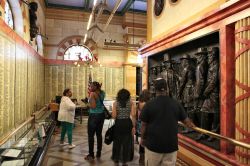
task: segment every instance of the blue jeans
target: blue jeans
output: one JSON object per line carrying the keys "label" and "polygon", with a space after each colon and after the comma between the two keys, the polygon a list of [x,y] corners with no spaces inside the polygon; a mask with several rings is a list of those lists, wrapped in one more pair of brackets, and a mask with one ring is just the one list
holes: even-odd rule
{"label": "blue jeans", "polygon": [[91,113],[89,114],[88,123],[88,139],[89,151],[89,155],[94,156],[94,137],[95,133],[97,137],[97,153],[100,154],[101,154],[102,146],[102,132],[104,121],[104,117],[105,119],[104,113]]}

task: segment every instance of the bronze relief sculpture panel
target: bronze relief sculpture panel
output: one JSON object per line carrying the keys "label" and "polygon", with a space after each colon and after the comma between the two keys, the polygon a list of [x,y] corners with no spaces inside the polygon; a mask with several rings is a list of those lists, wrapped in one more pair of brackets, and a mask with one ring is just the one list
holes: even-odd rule
{"label": "bronze relief sculpture panel", "polygon": [[[219,133],[220,123],[219,94],[219,48],[211,44],[207,46],[193,48],[189,51],[183,52],[180,54],[174,54],[174,51],[167,51],[162,55],[157,56],[153,56],[149,58],[149,64],[153,65],[149,68],[149,89],[151,93],[154,97],[155,91],[154,84],[154,80],[159,77],[164,78],[167,83],[167,95],[179,101],[183,106],[186,111],[188,116],[196,125],[198,127],[214,132]],[[199,140],[203,140],[206,142],[210,142],[215,140],[204,135],[197,133],[192,134],[192,139]],[[182,129],[182,133],[189,133],[195,131],[184,129]],[[210,143],[214,145],[214,142]]]}

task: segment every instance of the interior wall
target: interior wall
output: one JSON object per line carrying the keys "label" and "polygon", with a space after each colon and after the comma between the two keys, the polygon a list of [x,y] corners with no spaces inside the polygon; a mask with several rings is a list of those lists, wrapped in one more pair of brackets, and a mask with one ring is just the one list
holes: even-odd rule
{"label": "interior wall", "polygon": [[[14,26],[14,31],[28,43],[41,55],[43,55],[43,47],[42,40],[45,38],[40,39],[40,36],[38,36],[38,41],[37,38],[31,40],[30,35],[30,31],[29,14],[29,10],[28,5],[21,1],[20,2],[16,0],[8,0],[11,9],[13,14]],[[34,0],[32,1],[37,2],[38,6],[38,9],[36,13],[37,15],[37,25],[39,28],[39,33],[43,35],[45,35],[45,17],[44,2],[41,0]],[[0,10],[1,14],[0,18],[4,20],[4,16],[5,16],[4,10],[5,4],[7,0],[3,0],[1,1],[0,2]]]}
{"label": "interior wall", "polygon": [[[8,0],[14,17],[14,31],[4,22],[4,7],[7,0],[2,0],[0,3],[0,10],[2,15],[0,17],[0,88],[0,138],[24,121],[45,104],[44,99],[44,64],[42,58],[36,51],[36,46],[29,42],[30,41],[29,26],[29,10],[27,5],[20,1],[12,0]],[[42,17],[42,15],[38,15],[38,21]]]}
{"label": "interior wall", "polygon": [[75,65],[63,64],[61,65],[46,65],[45,70],[45,87],[46,85],[45,94],[45,102],[47,103],[55,99],[56,95],[62,96],[63,90],[66,88],[70,88],[73,94],[72,98],[76,98],[79,101],[84,98],[88,96],[87,90],[89,78],[89,74],[91,73],[91,77],[93,81],[97,81],[102,83],[102,88],[106,93],[106,100],[113,100],[117,94],[118,90],[124,87],[124,83],[123,79],[124,71],[123,67],[97,67],[89,68],[88,66],[84,66],[76,67]]}
{"label": "interior wall", "polygon": [[18,42],[21,38],[17,37],[14,39],[12,38],[4,32],[0,30],[0,99],[0,137],[1,137],[12,129],[17,126],[29,117],[32,113],[40,108],[44,105],[44,66],[43,62],[39,59],[35,51],[28,48],[26,43]]}
{"label": "interior wall", "polygon": [[[46,40],[46,46],[45,57],[48,59],[58,59],[57,55],[58,47],[61,41],[71,36],[75,36],[77,35],[84,36],[87,31],[87,22],[84,22],[80,20],[76,21],[77,20],[66,20],[50,18],[46,18],[46,34],[48,38],[48,40]],[[94,34],[98,34],[100,35],[99,36],[95,35],[93,37],[93,39],[97,41],[98,37],[99,39],[98,50],[100,50],[100,53],[98,53],[98,56],[102,56],[102,53],[103,43],[105,39],[110,40],[110,39],[115,40],[118,42],[123,42],[123,35],[125,35],[125,29],[124,31],[121,25],[109,25],[107,29],[104,34],[99,34],[98,30],[94,29]],[[116,60],[117,59],[121,59],[118,57],[122,56],[125,56],[123,52],[114,51],[118,58],[114,57],[113,56],[115,62]],[[98,24],[101,28],[105,25],[103,24]],[[88,38],[90,38],[91,34],[90,32]]]}
{"label": "interior wall", "polygon": [[[194,0],[180,0],[176,4],[172,4],[171,5],[170,0],[164,0],[165,4],[162,12],[160,16],[155,16],[154,13],[154,5],[155,1],[153,0],[149,0],[148,2],[148,6],[150,7],[148,11],[148,22],[151,26],[152,27],[148,27],[149,34],[152,36],[147,38],[151,41],[161,37],[161,35],[170,33],[182,27],[185,25],[189,24],[203,16],[204,14],[209,12],[217,8],[222,4],[226,2],[226,0],[198,0],[200,1]],[[192,7],[189,5],[192,4]]]}
{"label": "interior wall", "polygon": [[134,99],[135,99],[136,93],[136,67],[134,66],[125,66],[124,69],[125,73],[124,71],[124,86],[125,88],[130,90],[131,97]]}
{"label": "interior wall", "polygon": [[[83,66],[79,68],[72,65],[54,64],[44,64],[43,58],[39,54],[43,55],[38,49],[36,39],[30,41],[29,26],[29,13],[28,6],[21,1],[15,6],[11,6],[14,13],[16,14],[16,7],[21,11],[20,18],[15,20],[23,23],[21,28],[15,27],[13,31],[5,24],[3,19],[4,15],[4,3],[6,0],[0,1],[0,10],[2,14],[0,17],[0,95],[0,137],[4,136],[7,132],[16,127],[31,115],[35,111],[46,103],[53,99],[55,95],[60,95],[66,86],[73,90],[73,97],[80,99],[86,97],[87,93],[88,76],[90,69]],[[93,79],[102,83],[102,89],[106,91],[106,99],[113,99],[116,97],[118,90],[125,87],[133,93],[136,85],[135,82],[129,82],[130,84],[125,83],[125,77],[134,75],[135,71],[131,70],[124,66],[128,58],[127,52],[120,48],[116,49],[103,48],[103,45],[99,45],[97,49],[100,62],[104,66],[94,66],[91,73]],[[82,35],[85,33],[87,16],[84,23],[80,21],[80,17],[85,16],[80,14],[72,20],[67,17],[63,20],[58,18],[56,19],[50,17],[46,19],[44,5],[42,0],[33,0],[38,3],[37,21],[41,34],[46,35],[50,40],[42,40],[45,44],[45,58],[56,59],[56,53],[59,42],[70,35]],[[101,40],[112,39],[122,43],[127,30],[122,27],[122,21],[121,16],[115,16]],[[108,15],[100,19],[103,27]],[[18,29],[22,29],[22,31],[15,31]],[[14,0],[9,1],[14,2]]]}
{"label": "interior wall", "polygon": [[[132,43],[130,32],[124,27],[130,25],[132,19],[124,19],[120,16],[115,16],[104,33],[102,33],[96,29],[93,30],[88,33],[88,38],[92,38],[94,41],[98,41],[94,51],[98,57],[98,62],[103,66],[95,65],[93,67],[93,80],[101,82],[103,84],[102,88],[106,91],[108,100],[116,97],[118,90],[122,88],[126,88],[130,91],[132,96],[135,96],[136,83],[135,79],[126,79],[125,77],[129,76],[130,77],[135,76],[137,70],[131,70],[130,68],[124,67],[124,64],[136,65],[137,53],[132,59],[126,48],[122,48],[104,47],[104,41],[114,40],[118,43],[125,43],[129,38],[129,42]],[[46,18],[46,34],[48,38],[45,45],[45,57],[50,60],[55,59],[60,60],[64,58],[58,55],[58,51],[62,42],[66,39],[73,36],[83,36],[87,31],[87,23],[89,15],[85,13],[78,13],[76,11],[72,11],[57,9],[53,12],[52,9],[47,9]],[[46,101],[50,101],[56,95],[62,93],[62,89],[59,91],[53,89],[52,92],[46,92]],[[73,97],[80,99],[86,97],[87,87],[85,87],[84,92],[78,93],[77,87],[75,97],[73,89]],[[100,17],[100,23],[97,24],[102,29],[105,25],[105,20],[108,18],[106,14]],[[135,18],[140,18],[137,24],[145,24],[146,19],[145,15],[139,15]],[[144,33],[134,38],[133,42],[142,42]],[[47,72],[46,80],[53,80],[53,74],[48,74]],[[86,72],[81,76],[86,78],[84,84],[87,85],[88,72]],[[48,66],[55,68],[61,68],[58,65],[51,63]],[[66,42],[65,46],[70,48],[70,42]],[[74,85],[66,82],[64,85],[68,84],[71,88]],[[75,68],[75,66],[67,65],[71,68]],[[142,32],[136,30],[135,34]],[[131,18],[127,16],[127,14],[124,18]],[[56,11],[60,11],[60,13],[55,13]],[[130,36],[125,36],[130,33]],[[127,84],[125,80],[129,81]],[[127,20],[124,22],[121,20]],[[49,83],[45,83],[49,86]],[[76,17],[77,13],[78,17]],[[116,18],[120,17],[120,19]]]}

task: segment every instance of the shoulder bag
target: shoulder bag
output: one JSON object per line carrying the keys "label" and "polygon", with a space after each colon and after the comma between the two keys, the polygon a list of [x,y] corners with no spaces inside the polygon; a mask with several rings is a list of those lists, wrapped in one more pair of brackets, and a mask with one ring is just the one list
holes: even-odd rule
{"label": "shoulder bag", "polygon": [[110,119],[108,128],[105,134],[104,143],[108,145],[110,145],[112,143],[114,136],[114,125],[115,125],[112,119]]}
{"label": "shoulder bag", "polygon": [[106,107],[101,99],[100,95],[98,95],[99,97],[99,99],[101,103],[103,106],[104,113],[105,115],[105,119],[111,119],[112,117],[112,116],[109,111]]}

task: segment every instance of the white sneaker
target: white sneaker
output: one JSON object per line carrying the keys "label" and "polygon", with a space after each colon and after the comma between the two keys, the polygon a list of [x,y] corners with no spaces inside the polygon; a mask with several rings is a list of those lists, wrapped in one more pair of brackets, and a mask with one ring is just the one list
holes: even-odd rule
{"label": "white sneaker", "polygon": [[60,146],[64,146],[69,144],[70,143],[62,142],[64,143],[60,143]]}
{"label": "white sneaker", "polygon": [[67,147],[70,149],[72,149],[76,147],[76,145],[72,144]]}

